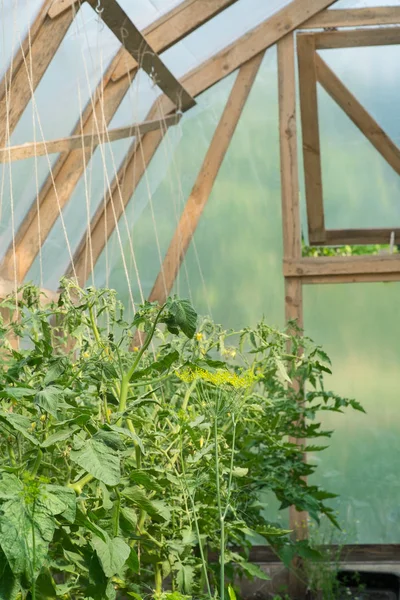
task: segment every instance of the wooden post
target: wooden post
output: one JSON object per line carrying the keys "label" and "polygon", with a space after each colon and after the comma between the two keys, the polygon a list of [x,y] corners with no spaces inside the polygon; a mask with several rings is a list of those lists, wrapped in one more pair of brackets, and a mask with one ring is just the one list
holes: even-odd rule
{"label": "wooden post", "polygon": [[[295,59],[294,50],[294,37],[292,33],[278,42],[279,111],[280,125],[281,187],[284,259],[291,257],[301,258],[301,231],[299,201],[298,165],[297,152],[296,99]],[[285,316],[286,322],[296,319],[298,326],[303,327],[302,292],[301,278],[285,278]],[[293,531],[295,539],[303,539],[307,537],[307,512],[298,512],[292,505],[289,510],[289,517],[290,527]],[[295,561],[289,574],[289,589],[291,598],[303,598],[305,591],[303,582],[297,577],[296,572],[299,565]],[[305,441],[291,438],[291,442],[303,445]],[[298,382],[294,381],[292,386],[299,392]]]}
{"label": "wooden post", "polygon": [[235,131],[258,72],[265,52],[262,52],[241,67],[215,132],[195,183],[183,211],[149,298],[150,301],[157,301],[162,305],[170,293],[204,209],[208,201],[215,181]]}

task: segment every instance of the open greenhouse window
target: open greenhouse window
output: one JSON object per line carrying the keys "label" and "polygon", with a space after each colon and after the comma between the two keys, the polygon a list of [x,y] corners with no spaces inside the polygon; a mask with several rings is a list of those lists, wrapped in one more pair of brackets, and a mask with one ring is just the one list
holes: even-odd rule
{"label": "open greenhouse window", "polygon": [[[300,101],[302,123],[303,149],[309,243],[315,245],[388,244],[394,231],[394,237],[400,237],[400,229],[396,228],[395,222],[391,221],[390,227],[365,229],[329,229],[326,225],[328,218],[326,211],[326,197],[341,184],[339,177],[351,178],[351,174],[343,172],[344,162],[341,170],[336,173],[336,181],[327,186],[324,194],[323,165],[321,158],[325,149],[321,152],[320,125],[326,115],[319,111],[317,87],[318,82],[395,172],[397,185],[400,172],[400,151],[394,141],[327,63],[322,55],[323,50],[331,52],[332,49],[345,48],[340,57],[347,52],[348,57],[357,50],[359,59],[360,47],[377,46],[381,52],[383,47],[392,46],[396,49],[400,41],[397,29],[389,28],[374,29],[331,31],[325,31],[321,33],[304,33],[297,36],[299,67]],[[337,125],[341,120],[335,118],[336,137],[341,132]],[[367,160],[363,160],[364,170],[368,169]],[[349,209],[346,205],[346,212],[342,211],[347,216]],[[332,172],[332,163],[327,166]],[[389,185],[389,189],[394,193],[394,188]],[[332,134],[328,141],[332,145]],[[387,85],[379,88],[387,90]],[[337,116],[334,111],[330,117]],[[398,131],[392,132],[397,137]],[[353,59],[353,65],[358,63]],[[342,216],[341,223],[346,218]]]}

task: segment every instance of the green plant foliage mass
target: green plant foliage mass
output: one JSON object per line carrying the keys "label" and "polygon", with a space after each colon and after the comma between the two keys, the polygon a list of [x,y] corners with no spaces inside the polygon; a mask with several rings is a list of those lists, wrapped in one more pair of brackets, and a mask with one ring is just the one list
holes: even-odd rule
{"label": "green plant foliage mass", "polygon": [[[291,542],[290,533],[266,519],[261,493],[270,491],[279,499],[282,509],[292,505],[307,511],[317,522],[322,514],[335,522],[334,514],[324,502],[334,495],[307,483],[304,478],[317,468],[302,461],[302,452],[317,452],[325,446],[314,439],[330,437],[331,432],[322,431],[318,418],[320,411],[341,411],[347,407],[362,410],[356,401],[344,399],[324,390],[322,378],[330,370],[328,357],[308,339],[302,338],[293,323],[285,333],[271,329],[263,321],[253,329],[226,331],[208,319],[200,320],[189,301],[171,298],[163,305],[144,303],[130,323],[125,322],[123,309],[112,290],[81,289],[64,279],[58,303],[49,303],[34,286],[25,285],[17,295],[1,302],[2,313],[10,318],[0,321],[0,451],[0,600],[56,598],[106,600],[122,597],[179,600],[186,598],[233,598],[235,576],[266,577],[261,569],[248,561],[251,540],[260,535],[288,563],[295,555],[307,552],[307,544]],[[293,438],[308,440],[303,450],[293,442]]]}

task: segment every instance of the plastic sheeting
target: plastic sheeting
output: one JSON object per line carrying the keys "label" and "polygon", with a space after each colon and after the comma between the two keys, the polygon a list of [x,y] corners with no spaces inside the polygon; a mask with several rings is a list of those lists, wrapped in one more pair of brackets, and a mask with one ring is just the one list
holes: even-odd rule
{"label": "plastic sheeting", "polygon": [[[334,229],[343,228],[400,227],[400,180],[398,175],[334,101],[321,87],[318,94],[324,200],[326,227]],[[397,100],[400,78],[398,67],[400,59],[400,46],[380,46],[368,48],[351,48],[320,51],[322,57],[359,101],[398,146],[400,140],[400,120],[397,108]]]}
{"label": "plastic sheeting", "polygon": [[400,482],[397,470],[397,460],[400,450],[398,399],[399,379],[398,341],[400,333],[398,313],[400,283],[359,284],[308,286],[304,287],[304,310],[306,333],[323,346],[333,361],[333,376],[327,378],[326,385],[345,397],[354,397],[362,403],[367,414],[347,410],[345,415],[328,415],[324,424],[329,429],[335,429],[329,449],[319,454],[319,469],[314,481],[341,495],[331,503],[337,512],[348,543],[400,543]]}
{"label": "plastic sheeting", "polygon": [[[356,413],[329,417],[326,424],[336,428],[331,448],[320,456],[321,466],[317,481],[342,496],[333,503],[348,532],[348,542],[381,543],[400,542],[398,511],[399,485],[392,466],[399,447],[395,395],[398,385],[396,345],[399,335],[396,310],[399,284],[308,287],[304,291],[306,332],[322,344],[333,359],[334,375],[326,384],[339,393],[356,397],[368,411],[367,416]],[[191,297],[199,313],[209,313],[226,327],[236,328],[253,324],[264,315],[270,325],[284,326],[284,314],[276,50],[268,51],[174,287],[174,293]],[[186,200],[192,188],[233,83],[234,74],[198,98],[198,105],[185,114],[179,126],[171,129],[158,150],[99,261],[89,282],[115,288],[131,313],[131,298],[137,303],[150,292]],[[328,227],[398,226],[398,181],[361,135],[321,91],[320,104],[323,170]],[[39,118],[30,104],[12,138],[12,144],[33,140],[33,114],[38,140],[41,127],[47,139],[69,134],[119,44],[86,5],[67,35],[35,95]],[[122,140],[95,154],[63,214],[64,224],[59,218],[42,250],[43,285],[55,289],[69,261],[64,226],[73,252],[104,193],[132,140]],[[397,47],[323,52],[324,58],[395,140],[400,137],[396,90],[400,81],[392,65],[398,64]],[[266,0],[242,0],[162,56],[178,77],[288,2],[277,0],[266,8]],[[24,161],[2,169],[2,212],[0,216],[0,255],[11,239],[11,186],[16,230],[49,171],[48,159]],[[143,73],[139,75],[110,125],[119,127],[143,118],[158,92]],[[158,0],[129,3],[125,7],[140,28],[177,3]],[[27,278],[40,283],[40,261],[38,257]],[[371,5],[369,1],[339,2],[334,8]],[[285,524],[287,514],[279,515]]]}

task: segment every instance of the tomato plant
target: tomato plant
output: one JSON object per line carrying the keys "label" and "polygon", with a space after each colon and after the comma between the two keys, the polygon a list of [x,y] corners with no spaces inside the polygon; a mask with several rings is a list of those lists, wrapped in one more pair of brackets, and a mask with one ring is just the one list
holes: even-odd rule
{"label": "tomato plant", "polygon": [[[58,303],[46,301],[35,286],[27,285],[0,304],[11,318],[1,321],[0,364],[0,599],[47,598],[110,600],[120,597],[178,600],[185,597],[223,598],[228,591],[232,598],[234,576],[266,577],[260,568],[248,561],[252,538],[260,536],[286,559],[306,547],[291,542],[290,533],[266,518],[261,494],[268,490],[278,498],[282,508],[294,505],[317,520],[322,513],[335,521],[332,511],[323,501],[333,496],[304,480],[317,466],[303,462],[303,452],[322,450],[322,445],[296,446],[289,438],[310,439],[327,436],[317,418],[320,410],[340,411],[347,406],[362,410],[358,403],[325,391],[322,378],[329,370],[329,361],[323,351],[291,328],[281,333],[263,323],[237,332],[225,331],[209,319],[199,320],[189,301],[171,297],[163,306],[148,302],[139,308],[132,322],[125,322],[123,308],[112,290],[79,289],[72,281],[63,280]],[[136,331],[142,331],[142,344],[135,347]]]}

